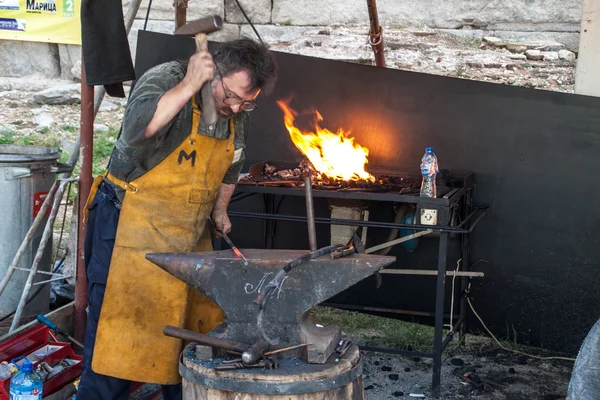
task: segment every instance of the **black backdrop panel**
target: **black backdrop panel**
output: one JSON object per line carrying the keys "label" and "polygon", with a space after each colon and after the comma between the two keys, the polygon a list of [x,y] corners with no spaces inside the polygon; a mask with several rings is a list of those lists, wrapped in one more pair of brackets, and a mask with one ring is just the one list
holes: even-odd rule
{"label": "black backdrop panel", "polygon": [[[335,132],[339,127],[350,131],[358,143],[370,149],[369,165],[383,165],[417,172],[425,146],[434,146],[442,168],[472,170],[477,175],[476,203],[491,205],[490,211],[475,230],[472,246],[472,262],[485,259],[474,268],[486,273],[485,279],[474,281],[473,303],[488,325],[501,336],[514,327],[521,340],[549,348],[576,351],[590,328],[600,315],[600,288],[597,270],[600,257],[600,194],[595,175],[600,168],[600,99],[387,69],[280,53],[275,53],[281,70],[275,92],[259,101],[259,108],[252,113],[247,157],[248,163],[266,160],[294,161],[300,158],[284,127],[281,112],[274,101],[293,96],[292,107],[300,111],[315,108],[324,116],[323,126]],[[429,278],[385,277],[383,286],[377,292],[372,281],[363,282],[335,299],[354,304],[433,310],[434,281]],[[136,64],[137,75],[159,62],[187,56],[193,52],[194,40],[140,31]],[[398,257],[397,267],[433,268],[435,264],[436,240],[421,238],[417,251],[411,254],[395,248],[392,253]],[[265,222],[256,220],[235,219],[232,238],[241,248],[262,246]],[[277,223],[274,246],[280,248],[309,248],[303,224]],[[265,211],[262,195],[231,205],[234,210]],[[281,204],[280,212],[303,215],[303,199],[288,197]],[[375,215],[382,220],[391,218],[391,204],[378,206]],[[369,230],[370,242],[377,243],[385,239],[386,231]],[[319,226],[319,244],[327,244],[327,226]],[[318,199],[317,215],[327,216],[327,203]],[[451,249],[447,269],[455,267],[458,253]],[[469,318],[470,328],[480,329],[475,317]]]}

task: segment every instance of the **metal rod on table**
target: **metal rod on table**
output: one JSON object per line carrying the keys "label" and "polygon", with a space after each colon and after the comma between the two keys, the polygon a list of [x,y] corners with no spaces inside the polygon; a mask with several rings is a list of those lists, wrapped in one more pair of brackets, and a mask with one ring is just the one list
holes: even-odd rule
{"label": "metal rod on table", "polygon": [[369,254],[385,248],[411,240],[415,238],[429,234],[433,232],[432,230],[424,230],[426,231],[417,232],[413,234],[408,235],[404,237],[387,242],[370,248],[365,250],[365,253]]}
{"label": "metal rod on table", "polygon": [[309,239],[309,244],[311,252],[316,251],[317,249],[316,231],[313,199],[312,192],[311,174],[310,170],[303,171],[303,175],[305,190],[307,219]]}
{"label": "metal rod on table", "polygon": [[41,239],[30,271],[18,305],[9,330],[9,334],[19,327],[21,316],[33,284],[34,279],[40,263],[45,251],[47,243],[53,232],[53,227],[59,208],[60,203],[68,181],[62,180],[59,184],[53,203],[50,215],[48,219]]}
{"label": "metal rod on table", "polygon": [[443,340],[442,338],[444,323],[444,304],[446,269],[446,265],[448,238],[448,233],[443,232],[440,234],[438,260],[438,270],[436,290],[435,324],[434,339],[433,377],[432,382],[432,390],[434,398],[440,398],[442,350]]}
{"label": "metal rod on table", "polygon": [[5,275],[0,283],[0,296],[1,296],[23,256],[27,247],[29,246],[39,226],[44,218],[49,207],[59,186],[59,182],[55,181],[45,199],[39,211],[13,259]]}
{"label": "metal rod on table", "polygon": [[378,18],[378,14],[377,9],[376,0],[367,0],[368,12],[369,13],[370,25],[369,37],[371,46],[375,56],[376,65],[379,67],[385,67],[386,65],[384,51],[384,47],[382,29],[379,23]]}
{"label": "metal rod on table", "polygon": [[[412,275],[433,276],[437,276],[439,271],[433,270],[426,270],[408,269],[404,270],[396,269],[384,269],[379,271],[380,274],[403,275]],[[452,276],[474,278],[472,277],[482,278],[486,275],[482,272],[477,272],[455,271],[451,270],[446,272],[446,276],[454,277]]]}

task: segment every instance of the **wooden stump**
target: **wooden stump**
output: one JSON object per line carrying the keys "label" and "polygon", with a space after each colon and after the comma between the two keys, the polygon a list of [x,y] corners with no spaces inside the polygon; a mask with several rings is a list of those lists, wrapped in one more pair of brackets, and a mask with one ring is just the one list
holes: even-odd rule
{"label": "wooden stump", "polygon": [[183,378],[183,400],[327,400],[364,400],[362,376],[362,360],[358,347],[353,344],[346,353],[336,364],[334,355],[327,364],[311,364],[299,359],[280,359],[280,368],[275,370],[257,369],[242,369],[227,371],[215,370],[214,365],[220,361],[203,361],[195,360],[195,346],[189,345],[184,351],[180,372]]}

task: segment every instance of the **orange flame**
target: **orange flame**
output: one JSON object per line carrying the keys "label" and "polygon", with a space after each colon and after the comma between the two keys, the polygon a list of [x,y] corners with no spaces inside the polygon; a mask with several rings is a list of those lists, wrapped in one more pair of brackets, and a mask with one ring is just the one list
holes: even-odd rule
{"label": "orange flame", "polygon": [[354,142],[354,138],[347,137],[347,133],[340,129],[335,133],[323,128],[319,127],[318,122],[323,120],[321,114],[315,110],[315,132],[303,132],[293,124],[298,113],[291,109],[285,101],[276,101],[284,114],[284,122],[293,143],[309,160],[318,172],[336,180],[364,180],[375,181],[374,177],[364,169],[368,161],[369,150]]}

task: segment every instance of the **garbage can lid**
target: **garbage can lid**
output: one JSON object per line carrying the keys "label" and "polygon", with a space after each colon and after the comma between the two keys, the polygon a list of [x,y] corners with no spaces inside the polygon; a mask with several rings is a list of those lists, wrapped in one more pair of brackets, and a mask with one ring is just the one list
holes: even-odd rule
{"label": "garbage can lid", "polygon": [[60,156],[58,149],[27,145],[14,145],[0,145],[0,163],[4,162],[6,163],[12,162],[19,163],[28,162],[51,161],[57,160]]}

